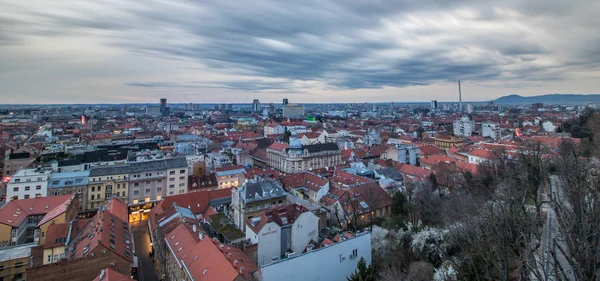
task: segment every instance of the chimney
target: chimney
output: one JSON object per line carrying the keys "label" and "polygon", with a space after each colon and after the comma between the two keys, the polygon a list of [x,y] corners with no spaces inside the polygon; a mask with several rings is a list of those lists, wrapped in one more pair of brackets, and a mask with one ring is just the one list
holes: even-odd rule
{"label": "chimney", "polygon": [[462,112],[463,110],[462,102],[462,98],[461,87],[460,80],[458,81],[459,95],[459,112]]}

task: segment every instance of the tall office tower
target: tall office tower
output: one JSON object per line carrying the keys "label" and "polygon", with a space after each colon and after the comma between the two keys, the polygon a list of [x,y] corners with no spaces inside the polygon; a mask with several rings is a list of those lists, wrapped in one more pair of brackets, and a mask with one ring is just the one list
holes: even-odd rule
{"label": "tall office tower", "polygon": [[431,108],[432,110],[436,110],[438,107],[438,101],[436,100],[432,100],[431,103]]}
{"label": "tall office tower", "polygon": [[257,112],[260,110],[260,104],[259,99],[254,99],[252,105],[252,111]]}
{"label": "tall office tower", "polygon": [[167,116],[169,115],[169,111],[167,107],[167,99],[165,98],[161,98],[160,101],[160,112],[163,116]]}

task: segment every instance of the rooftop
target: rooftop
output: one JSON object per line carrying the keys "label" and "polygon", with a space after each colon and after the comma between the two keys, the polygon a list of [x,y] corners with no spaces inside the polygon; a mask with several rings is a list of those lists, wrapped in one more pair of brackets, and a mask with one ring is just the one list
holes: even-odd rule
{"label": "rooftop", "polygon": [[44,218],[39,222],[42,224],[62,213],[75,197],[75,195],[63,195],[61,196],[57,196],[34,198],[17,200],[13,200],[5,204],[0,210],[0,223],[14,227],[18,227],[29,215],[41,215],[45,214]]}
{"label": "rooftop", "polygon": [[247,202],[266,200],[268,199],[285,196],[287,194],[282,187],[281,183],[279,181],[272,179],[261,179],[257,180],[251,179],[244,184],[238,191],[242,199]]}
{"label": "rooftop", "polygon": [[0,248],[0,262],[2,262],[17,259],[25,258],[31,256],[31,248],[37,246],[36,243],[28,243],[30,244],[26,244],[10,247],[6,247]]}

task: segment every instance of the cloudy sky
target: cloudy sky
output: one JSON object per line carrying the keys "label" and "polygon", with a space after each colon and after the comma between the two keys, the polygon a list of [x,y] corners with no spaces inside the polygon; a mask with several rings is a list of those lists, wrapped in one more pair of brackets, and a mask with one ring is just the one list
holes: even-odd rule
{"label": "cloudy sky", "polygon": [[464,100],[488,100],[509,94],[532,95],[551,93],[600,93],[600,1],[584,0],[492,0],[488,1],[366,0],[279,0],[275,1],[183,0],[154,1],[124,0],[100,1],[0,0],[0,103],[119,103],[154,102],[165,96],[171,102],[219,103],[224,102],[251,102],[255,97],[264,102],[280,102],[285,96],[292,102],[348,102],[457,100],[457,80],[462,80]]}

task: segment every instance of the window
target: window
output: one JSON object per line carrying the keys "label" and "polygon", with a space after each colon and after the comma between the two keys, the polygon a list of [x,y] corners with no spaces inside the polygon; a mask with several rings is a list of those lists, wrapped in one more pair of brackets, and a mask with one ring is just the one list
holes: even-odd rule
{"label": "window", "polygon": [[95,186],[92,186],[92,187],[91,191],[94,192],[95,192]]}
{"label": "window", "polygon": [[180,182],[179,187],[185,187],[185,183],[181,183]]}
{"label": "window", "polygon": [[162,188],[161,187],[157,187],[157,192],[161,192],[162,190]]}
{"label": "window", "polygon": [[91,207],[93,210],[94,207],[94,203],[91,203]]}
{"label": "window", "polygon": [[150,181],[146,181],[146,185],[150,185],[152,183]]}
{"label": "window", "polygon": [[181,176],[180,178],[179,176],[179,180],[185,180],[185,176]]}
{"label": "window", "polygon": [[125,192],[123,190],[122,194],[122,197],[125,197]]}
{"label": "window", "polygon": [[159,179],[158,181],[157,179],[157,183],[161,183],[163,181]]}
{"label": "window", "polygon": [[179,194],[184,194],[185,192],[185,190],[179,190]]}
{"label": "window", "polygon": [[25,186],[25,191],[29,191],[30,190],[30,186]]}
{"label": "window", "polygon": [[150,193],[151,190],[150,189],[146,189],[145,191],[146,193]]}
{"label": "window", "polygon": [[41,190],[41,185],[36,185],[36,190]]}
{"label": "window", "polygon": [[249,206],[248,209],[248,211],[253,211],[253,206]]}
{"label": "window", "polygon": [[24,199],[29,199],[30,197],[29,193],[28,195],[27,193],[25,196],[24,194]]}
{"label": "window", "polygon": [[134,195],[138,195],[139,194],[138,190],[134,190],[133,193]]}
{"label": "window", "polygon": [[175,175],[175,171],[171,171],[170,170],[169,175]]}
{"label": "window", "polygon": [[17,228],[13,228],[12,231],[12,236],[14,239],[17,235],[18,228],[17,230]]}
{"label": "window", "polygon": [[175,178],[173,177],[168,179],[170,180],[168,181],[175,181]]}
{"label": "window", "polygon": [[91,200],[94,200],[95,199],[95,195],[92,194],[91,196]]}
{"label": "window", "polygon": [[175,186],[176,185],[173,184],[169,185],[169,188],[174,188]]}
{"label": "window", "polygon": [[180,174],[184,174],[185,172],[186,171],[182,169],[181,171],[180,169]]}
{"label": "window", "polygon": [[14,267],[17,268],[22,267],[24,263],[22,262],[16,262]]}
{"label": "window", "polygon": [[353,259],[357,258],[358,255],[357,250],[358,249],[354,249],[352,252],[351,257],[349,258]]}
{"label": "window", "polygon": [[121,185],[119,184],[117,184],[116,187],[118,189],[120,189]]}
{"label": "window", "polygon": [[48,255],[47,262],[50,263],[51,261],[51,255]]}
{"label": "window", "polygon": [[15,179],[14,182],[16,183],[20,182],[20,179]]}
{"label": "window", "polygon": [[13,190],[14,192],[18,192],[19,191],[19,187],[14,187]]}
{"label": "window", "polygon": [[137,183],[134,183],[134,186],[137,187],[139,186],[139,183],[135,182]]}

